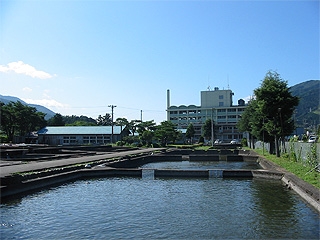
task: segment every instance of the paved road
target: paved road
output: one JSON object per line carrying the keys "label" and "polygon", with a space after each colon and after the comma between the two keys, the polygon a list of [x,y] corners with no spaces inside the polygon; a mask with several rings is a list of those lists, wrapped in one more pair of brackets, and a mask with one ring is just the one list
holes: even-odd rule
{"label": "paved road", "polygon": [[24,172],[35,171],[39,170],[44,169],[59,167],[76,164],[102,160],[110,158],[114,158],[123,156],[149,152],[158,151],[164,149],[154,148],[146,148],[148,149],[143,149],[124,151],[113,153],[98,154],[93,156],[86,156],[74,158],[70,158],[55,160],[47,161],[35,162],[24,164],[5,166],[0,166],[0,177],[10,176],[11,174],[19,172]]}

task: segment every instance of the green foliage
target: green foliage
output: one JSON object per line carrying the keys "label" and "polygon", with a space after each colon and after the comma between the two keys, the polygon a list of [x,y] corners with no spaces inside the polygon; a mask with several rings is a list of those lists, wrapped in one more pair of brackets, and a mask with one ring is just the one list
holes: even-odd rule
{"label": "green foliage", "polygon": [[248,132],[260,140],[263,140],[270,143],[270,152],[273,152],[274,141],[276,143],[275,148],[278,157],[279,155],[278,139],[290,135],[294,129],[293,113],[296,106],[298,105],[299,101],[298,97],[292,96],[287,85],[287,82],[283,80],[277,72],[268,71],[260,87],[254,90],[255,99],[251,100],[247,108],[246,108],[238,125],[239,130]]}
{"label": "green foliage", "polygon": [[154,132],[153,132],[149,130],[145,130],[142,134],[141,136],[141,140],[148,146],[150,146],[151,143],[154,135]]}
{"label": "green foliage", "polygon": [[48,120],[48,126],[65,126],[65,122],[62,115],[60,113],[56,113],[53,117]]}
{"label": "green foliage", "polygon": [[295,140],[289,142],[289,151],[288,156],[289,160],[291,160],[295,162],[299,161],[298,160],[298,156],[297,158],[294,147],[294,141]]}
{"label": "green foliage", "polygon": [[295,115],[295,119],[298,126],[306,128],[306,127],[315,126],[316,131],[316,126],[320,124],[320,115],[319,108],[320,94],[319,96],[320,88],[320,80],[310,80],[305,82],[298,84],[290,88],[290,90],[294,96],[298,96],[300,99],[299,105],[297,106]]}
{"label": "green foliage", "polygon": [[81,120],[79,120],[72,123],[68,124],[65,125],[68,126],[96,126],[96,124],[94,123]]}
{"label": "green foliage", "polygon": [[247,147],[248,146],[247,142],[247,138],[242,138],[241,140],[241,144],[243,147]]}
{"label": "green foliage", "polygon": [[124,146],[125,145],[125,141],[117,141],[116,144],[116,146]]}
{"label": "green foliage", "polygon": [[33,131],[39,130],[41,128],[45,127],[47,123],[44,118],[45,114],[41,112],[37,112],[36,108],[27,106],[23,104],[19,101],[15,102],[11,102],[7,104],[0,102],[1,125],[1,129],[7,137],[7,141],[12,141],[14,136],[17,135],[24,136]]}
{"label": "green foliage", "polygon": [[[117,126],[121,126],[121,131],[127,126],[129,122],[128,121],[126,118],[117,118],[115,123]],[[130,133],[126,134],[126,135],[130,135],[128,134]]]}
{"label": "green foliage", "polygon": [[198,142],[203,144],[204,142],[204,137],[202,136],[200,136],[199,140],[200,141]]}
{"label": "green foliage", "polygon": [[96,120],[96,124],[100,126],[111,126],[112,124],[112,118],[110,114],[108,113],[106,113],[105,116],[101,116],[100,114]]}
{"label": "green foliage", "polygon": [[0,143],[4,143],[9,142],[8,139],[8,137],[4,134],[0,133]]}
{"label": "green foliage", "polygon": [[[265,152],[264,157],[267,159],[275,163],[281,167],[294,174],[302,180],[311,184],[318,188],[320,188],[320,180],[319,182],[320,173],[314,168],[304,164],[301,162],[296,162],[291,159],[291,161],[288,157],[288,155],[286,155],[279,157],[266,153]],[[262,155],[262,149],[255,149],[254,151]]]}
{"label": "green foliage", "polygon": [[195,130],[193,125],[194,124],[190,123],[187,128],[186,133],[186,137],[187,139],[191,139],[191,144],[192,142],[192,138],[193,138],[195,134]]}
{"label": "green foliage", "polygon": [[68,116],[63,116],[63,120],[65,123],[65,125],[70,126],[74,126],[75,122],[87,122],[87,126],[93,125],[97,125],[96,122],[96,120],[92,118],[86,117],[88,116],[82,116],[84,115],[78,116],[74,115],[70,116],[66,115]]}
{"label": "green foliage", "polygon": [[215,126],[214,121],[210,120],[212,119],[207,119],[202,127],[202,133],[203,137],[207,139],[211,139],[212,135],[212,130],[211,130],[213,126],[213,136],[214,138],[216,134],[215,133]]}
{"label": "green foliage", "polygon": [[123,137],[122,141],[126,142],[125,143],[130,145],[131,144],[136,143],[140,143],[140,141],[139,136],[126,136],[124,137]]}
{"label": "green foliage", "polygon": [[164,121],[159,124],[161,125],[156,126],[155,132],[154,134],[155,138],[159,141],[162,146],[165,146],[170,142],[174,143],[180,136],[181,133],[177,131],[174,124],[170,121]]}
{"label": "green foliage", "polygon": [[312,168],[316,168],[319,164],[317,157],[317,145],[316,143],[312,143],[310,147],[310,151],[307,154],[307,164]]}
{"label": "green foliage", "polygon": [[143,134],[143,132],[147,131],[151,131],[150,132],[155,130],[156,123],[153,120],[149,121],[141,122],[140,120],[136,120],[136,123],[137,131],[139,134]]}

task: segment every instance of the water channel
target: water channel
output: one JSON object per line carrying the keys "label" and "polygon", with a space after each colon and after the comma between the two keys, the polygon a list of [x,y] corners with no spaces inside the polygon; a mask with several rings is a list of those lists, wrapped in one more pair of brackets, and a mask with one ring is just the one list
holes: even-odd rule
{"label": "water channel", "polygon": [[216,178],[212,179],[136,178],[123,177],[125,178],[103,178],[87,180],[81,180],[45,190],[14,200],[2,203],[0,210],[1,220],[0,233],[1,239],[319,239],[319,216],[317,212],[306,204],[298,195],[284,187],[281,181],[261,179],[230,179]]}

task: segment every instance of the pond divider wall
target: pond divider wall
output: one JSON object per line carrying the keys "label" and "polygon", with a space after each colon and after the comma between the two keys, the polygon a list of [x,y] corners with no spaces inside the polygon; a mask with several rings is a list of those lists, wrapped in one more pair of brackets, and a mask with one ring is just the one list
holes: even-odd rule
{"label": "pond divider wall", "polygon": [[188,170],[156,169],[121,168],[114,169],[112,168],[100,168],[98,169],[83,169],[41,177],[39,178],[30,179],[11,185],[1,187],[1,198],[5,198],[10,196],[29,192],[65,183],[83,179],[111,177],[137,177],[142,178],[142,171],[147,170],[154,170],[154,178],[208,178],[246,178],[246,179],[255,177],[266,178],[281,179],[283,175],[279,172],[272,172],[265,170],[225,170],[221,169],[197,170]]}

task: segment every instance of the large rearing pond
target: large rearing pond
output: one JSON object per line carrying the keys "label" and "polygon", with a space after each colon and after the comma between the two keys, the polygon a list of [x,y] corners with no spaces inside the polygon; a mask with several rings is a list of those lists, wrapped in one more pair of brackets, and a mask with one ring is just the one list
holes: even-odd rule
{"label": "large rearing pond", "polygon": [[283,186],[280,181],[273,180],[249,179],[241,180],[217,178],[213,179],[157,179],[153,180],[141,178],[105,178],[101,179],[82,180],[46,190],[12,201],[0,204],[1,226],[0,231],[1,239],[319,239],[319,215],[294,193]]}

